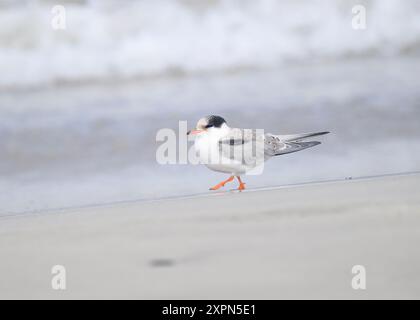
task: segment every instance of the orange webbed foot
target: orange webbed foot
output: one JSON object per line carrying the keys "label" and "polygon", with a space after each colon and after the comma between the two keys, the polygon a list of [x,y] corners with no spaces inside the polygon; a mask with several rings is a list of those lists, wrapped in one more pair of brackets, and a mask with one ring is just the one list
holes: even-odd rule
{"label": "orange webbed foot", "polygon": [[245,182],[244,184],[239,176],[237,176],[237,177],[239,184],[238,190],[240,191],[245,190]]}
{"label": "orange webbed foot", "polygon": [[231,182],[234,178],[234,176],[232,176],[227,179],[228,180],[223,181],[220,183],[210,188],[210,190],[216,190],[220,189],[220,188],[225,186],[226,183]]}

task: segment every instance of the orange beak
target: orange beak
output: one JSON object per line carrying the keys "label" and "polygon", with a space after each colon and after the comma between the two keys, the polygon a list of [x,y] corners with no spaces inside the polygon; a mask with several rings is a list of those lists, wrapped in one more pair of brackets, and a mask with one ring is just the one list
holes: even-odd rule
{"label": "orange beak", "polygon": [[198,134],[204,132],[204,130],[193,129],[195,130],[191,130],[187,132],[187,135],[193,135]]}

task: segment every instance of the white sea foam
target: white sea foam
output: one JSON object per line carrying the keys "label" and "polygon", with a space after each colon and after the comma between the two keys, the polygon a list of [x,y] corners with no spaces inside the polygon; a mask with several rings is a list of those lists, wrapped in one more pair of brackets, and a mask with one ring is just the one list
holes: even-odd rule
{"label": "white sea foam", "polygon": [[[420,3],[416,0],[366,0],[362,1],[348,0],[287,0],[283,1],[271,0],[169,0],[122,1],[118,0],[61,1],[66,8],[67,30],[54,31],[51,26],[51,9],[56,3],[48,0],[16,1],[2,0],[0,6],[0,87],[13,87],[46,85],[61,81],[77,82],[98,80],[125,79],[183,73],[222,72],[245,68],[266,68],[292,62],[299,62],[311,59],[341,59],[353,55],[371,55],[388,56],[417,51],[420,41]],[[367,29],[363,31],[352,30],[352,7],[359,3],[365,4],[367,12]]]}

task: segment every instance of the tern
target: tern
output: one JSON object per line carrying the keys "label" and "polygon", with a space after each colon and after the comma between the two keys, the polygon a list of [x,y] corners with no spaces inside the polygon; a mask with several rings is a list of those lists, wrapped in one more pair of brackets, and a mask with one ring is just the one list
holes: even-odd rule
{"label": "tern", "polygon": [[196,128],[187,132],[187,135],[195,135],[195,141],[194,145],[201,163],[204,163],[210,170],[230,174],[229,178],[210,188],[210,190],[218,190],[236,177],[239,183],[238,191],[245,190],[245,183],[242,181],[241,176],[252,171],[261,166],[264,162],[273,157],[303,150],[322,143],[318,141],[300,141],[307,138],[328,134],[328,131],[296,134],[278,135],[266,133],[262,130],[257,130],[234,128],[229,127],[225,119],[220,116],[215,115],[212,115],[201,118],[197,123]]}

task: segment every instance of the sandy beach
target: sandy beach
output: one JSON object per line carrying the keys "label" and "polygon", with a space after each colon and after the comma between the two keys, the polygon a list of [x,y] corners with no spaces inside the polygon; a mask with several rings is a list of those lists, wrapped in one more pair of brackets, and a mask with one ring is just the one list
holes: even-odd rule
{"label": "sandy beach", "polygon": [[[73,209],[54,212],[3,217],[0,221],[0,298],[57,299],[89,298],[194,299],[225,299],[334,298],[341,299],[420,298],[420,254],[418,248],[420,241],[420,173],[367,179],[360,179],[252,190],[241,193],[230,191],[164,200],[123,203],[113,205]],[[62,264],[66,270],[66,290],[53,290],[51,286],[51,267]],[[363,265],[366,269],[366,290],[354,290],[350,284],[353,276],[351,272],[353,265]]]}

